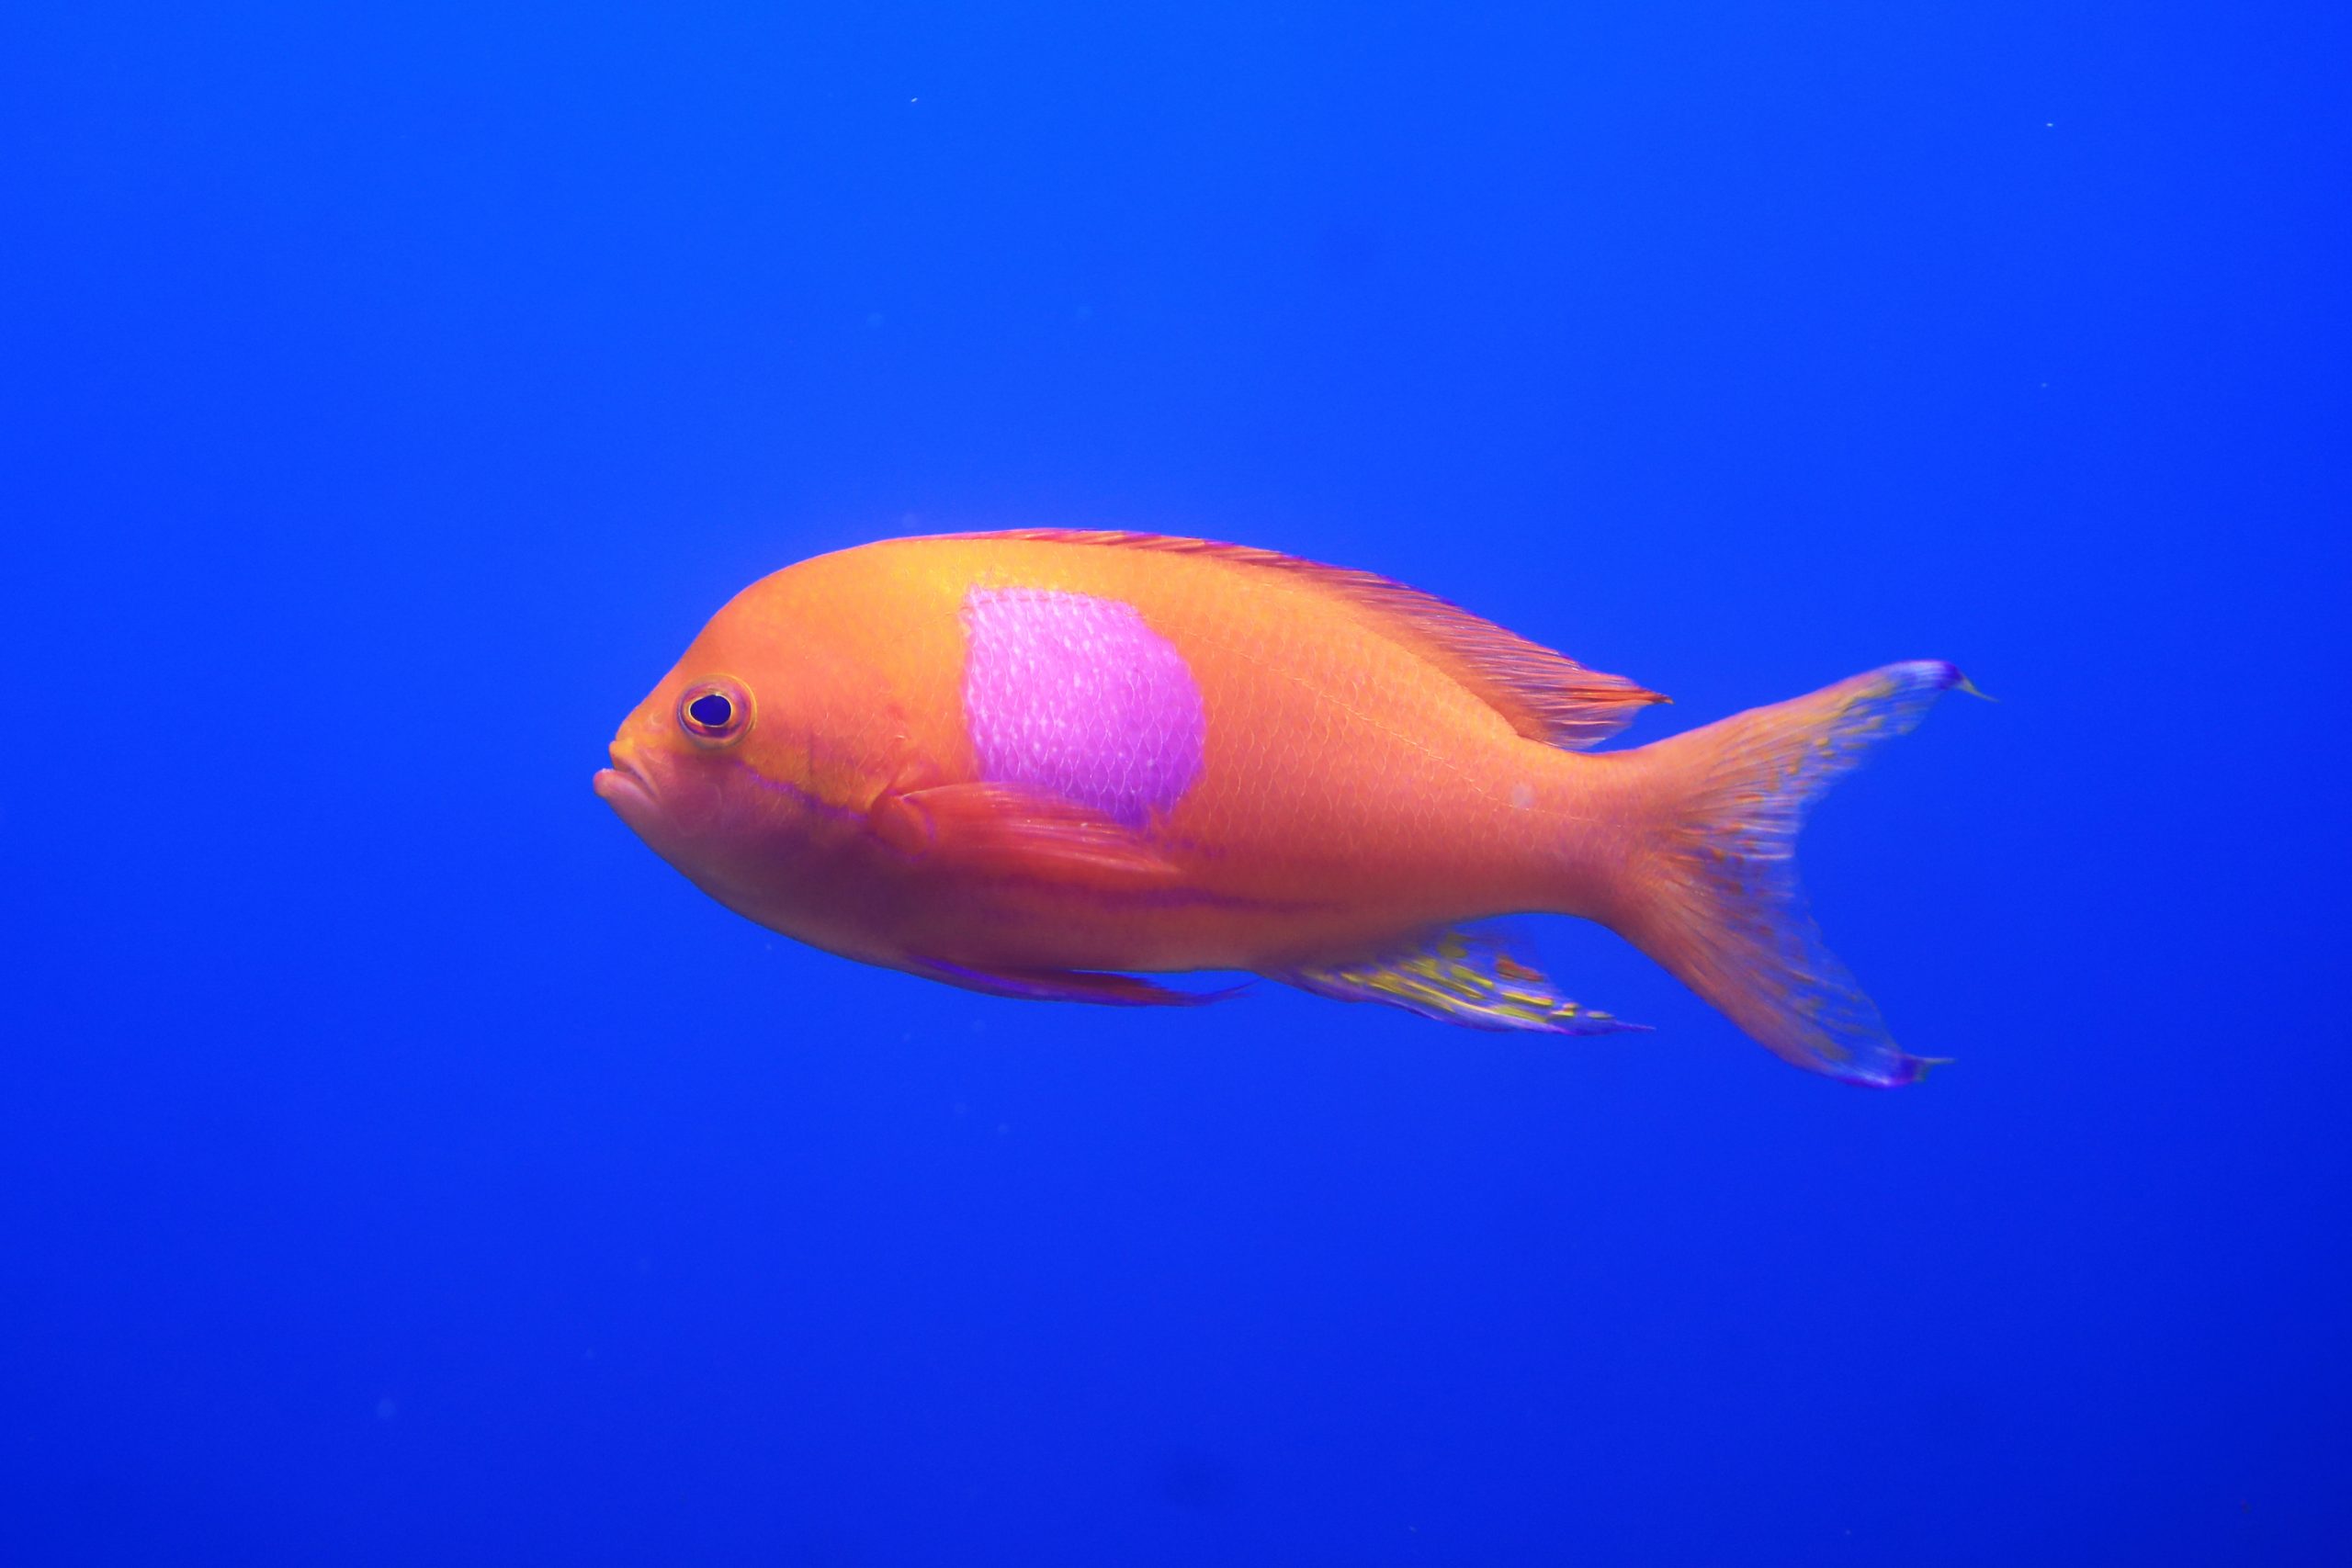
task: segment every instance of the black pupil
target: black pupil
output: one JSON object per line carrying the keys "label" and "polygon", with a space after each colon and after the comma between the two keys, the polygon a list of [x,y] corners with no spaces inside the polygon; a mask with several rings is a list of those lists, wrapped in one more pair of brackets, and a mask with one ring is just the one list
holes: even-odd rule
{"label": "black pupil", "polygon": [[708,729],[724,728],[733,718],[733,706],[729,697],[713,692],[698,697],[688,704],[687,714],[698,725]]}

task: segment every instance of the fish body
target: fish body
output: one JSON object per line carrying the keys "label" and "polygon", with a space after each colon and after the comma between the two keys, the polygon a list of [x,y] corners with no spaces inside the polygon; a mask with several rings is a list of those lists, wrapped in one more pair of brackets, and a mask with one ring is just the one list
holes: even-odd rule
{"label": "fish body", "polygon": [[1244,547],[1152,536],[1036,532],[890,540],[808,560],[762,580],[727,604],[622,728],[597,789],[651,846],[721,902],[763,924],[841,955],[1006,995],[1131,1003],[1198,1001],[1138,976],[1235,969],[1476,1026],[1588,1032],[1624,1026],[1575,1004],[1476,927],[1489,917],[1540,910],[1590,919],[1625,933],[1783,1056],[1855,1082],[1907,1082],[1922,1065],[1892,1046],[1868,1001],[1811,934],[1786,853],[1804,804],[1874,736],[1905,728],[1958,673],[1937,662],[1901,665],[1646,748],[1589,752],[1657,696],[1387,580]]}

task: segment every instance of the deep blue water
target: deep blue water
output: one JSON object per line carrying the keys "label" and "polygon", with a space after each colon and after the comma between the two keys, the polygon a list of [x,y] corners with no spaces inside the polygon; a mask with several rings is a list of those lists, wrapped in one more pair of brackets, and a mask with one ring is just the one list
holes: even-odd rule
{"label": "deep blue water", "polygon": [[[10,739],[0,772],[0,1562],[11,1564],[2278,1564],[2352,1562],[2352,1034],[2345,1021],[2348,386],[2346,22],[2320,5],[1269,6],[20,6],[0,17],[0,648]],[[816,955],[723,912],[658,861],[589,792],[611,730],[727,595],[794,558],[897,532],[1098,525],[1230,537],[1391,573],[1677,697],[1634,732],[1649,739],[1901,657],[1952,658],[2000,702],[1951,701],[1831,796],[1804,841],[1823,924],[1912,1049],[1959,1060],[1917,1089],[1871,1094],[1791,1071],[1599,930],[1534,928],[1570,993],[1658,1030],[1593,1043],[1487,1036],[1265,987],[1212,1012],[1142,1014],[998,1002]]]}

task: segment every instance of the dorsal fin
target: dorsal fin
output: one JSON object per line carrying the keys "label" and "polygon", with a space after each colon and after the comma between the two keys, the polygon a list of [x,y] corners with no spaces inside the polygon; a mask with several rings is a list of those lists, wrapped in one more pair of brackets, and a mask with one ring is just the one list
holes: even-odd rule
{"label": "dorsal fin", "polygon": [[1644,705],[1669,700],[1622,676],[1594,671],[1437,597],[1370,572],[1329,566],[1264,549],[1185,537],[1127,532],[1026,529],[944,536],[950,538],[1036,542],[1157,551],[1211,559],[1245,570],[1285,574],[1344,601],[1361,613],[1370,628],[1436,666],[1503,716],[1520,734],[1563,749],[1586,750],[1621,730]]}

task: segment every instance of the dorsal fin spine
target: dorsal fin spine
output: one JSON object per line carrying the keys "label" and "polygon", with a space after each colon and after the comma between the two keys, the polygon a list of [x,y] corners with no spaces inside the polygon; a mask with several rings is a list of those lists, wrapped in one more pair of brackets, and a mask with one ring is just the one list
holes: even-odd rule
{"label": "dorsal fin spine", "polygon": [[1669,700],[1623,677],[1595,671],[1433,595],[1367,571],[1330,566],[1266,549],[1188,537],[1119,531],[1022,529],[933,536],[943,539],[1036,543],[1147,550],[1218,561],[1241,569],[1287,574],[1326,591],[1368,615],[1373,628],[1437,667],[1502,715],[1521,735],[1564,749],[1581,750],[1621,730],[1643,706]]}

